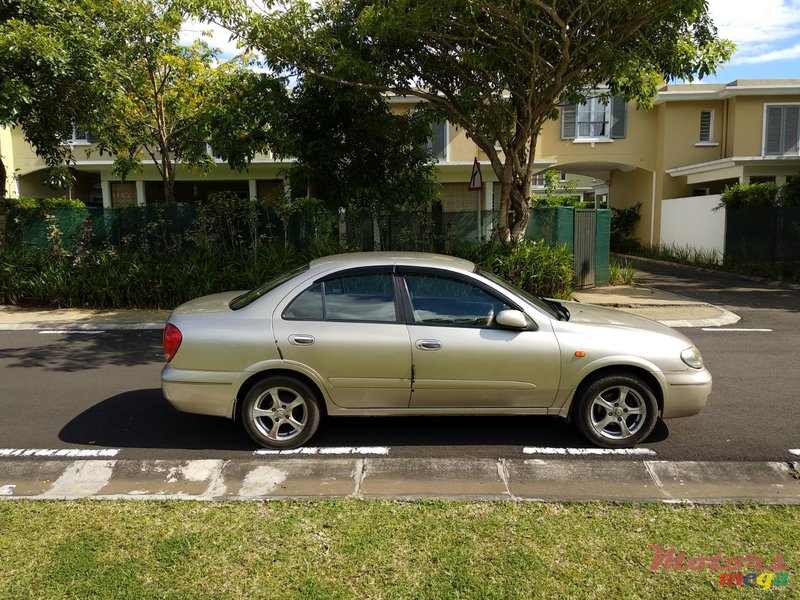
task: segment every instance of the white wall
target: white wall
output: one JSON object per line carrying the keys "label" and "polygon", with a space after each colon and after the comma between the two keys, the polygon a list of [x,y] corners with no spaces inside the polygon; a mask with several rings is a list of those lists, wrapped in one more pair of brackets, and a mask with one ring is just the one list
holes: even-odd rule
{"label": "white wall", "polygon": [[661,212],[661,237],[660,244],[665,245],[674,244],[681,247],[689,246],[697,250],[707,251],[716,250],[721,258],[724,252],[725,230],[725,209],[712,210],[720,204],[721,195],[710,195],[683,198],[667,199],[662,201]]}

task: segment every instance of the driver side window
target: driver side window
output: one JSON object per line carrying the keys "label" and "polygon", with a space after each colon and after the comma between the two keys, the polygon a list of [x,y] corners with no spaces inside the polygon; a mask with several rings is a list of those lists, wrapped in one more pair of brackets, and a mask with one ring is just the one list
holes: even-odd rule
{"label": "driver side window", "polygon": [[404,275],[412,306],[414,322],[418,324],[477,327],[490,327],[494,325],[494,318],[500,311],[510,309],[509,305],[477,285],[461,280],[434,274],[421,273]]}

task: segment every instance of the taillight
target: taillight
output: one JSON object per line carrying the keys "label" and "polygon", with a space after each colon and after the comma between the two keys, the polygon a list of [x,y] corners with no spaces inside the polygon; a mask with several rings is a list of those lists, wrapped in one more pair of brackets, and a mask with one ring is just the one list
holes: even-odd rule
{"label": "taillight", "polygon": [[163,346],[166,358],[166,362],[170,362],[177,352],[182,342],[182,335],[179,329],[175,325],[168,323],[165,327],[163,334]]}

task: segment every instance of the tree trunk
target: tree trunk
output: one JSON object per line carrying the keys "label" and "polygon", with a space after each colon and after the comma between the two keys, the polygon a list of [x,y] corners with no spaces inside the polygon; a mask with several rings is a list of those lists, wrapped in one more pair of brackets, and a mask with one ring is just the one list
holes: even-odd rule
{"label": "tree trunk", "polygon": [[162,159],[161,163],[162,167],[161,172],[163,180],[164,200],[165,204],[173,204],[175,201],[174,191],[175,177],[174,167],[169,158],[162,154]]}
{"label": "tree trunk", "polygon": [[513,183],[513,178],[511,168],[507,161],[500,178],[500,183],[501,187],[497,236],[500,241],[507,243],[511,242],[511,229],[509,221],[509,216],[511,205],[511,195]]}

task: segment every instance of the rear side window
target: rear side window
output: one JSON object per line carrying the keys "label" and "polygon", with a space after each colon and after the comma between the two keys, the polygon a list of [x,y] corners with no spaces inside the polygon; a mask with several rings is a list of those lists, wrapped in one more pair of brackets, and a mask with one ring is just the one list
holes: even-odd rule
{"label": "rear side window", "polygon": [[292,301],[283,313],[283,318],[290,320],[317,320],[377,322],[393,323],[397,321],[396,309],[392,275],[388,273],[371,273],[350,275],[326,280],[315,284],[303,292]]}

